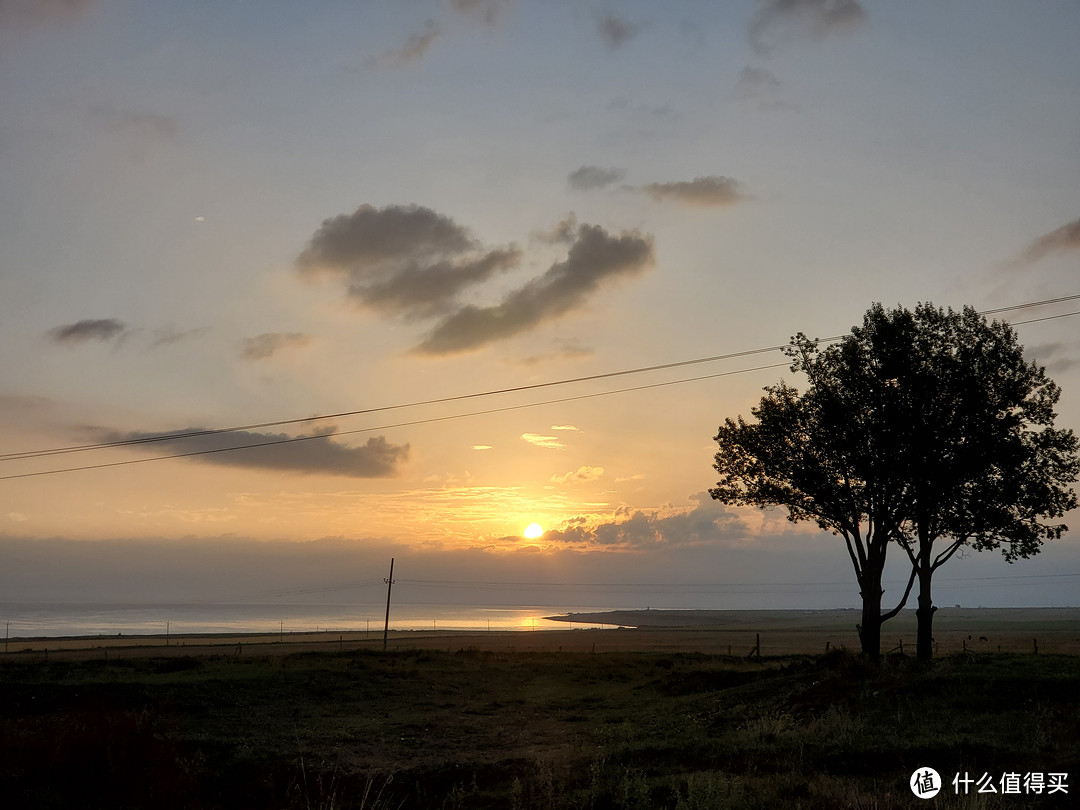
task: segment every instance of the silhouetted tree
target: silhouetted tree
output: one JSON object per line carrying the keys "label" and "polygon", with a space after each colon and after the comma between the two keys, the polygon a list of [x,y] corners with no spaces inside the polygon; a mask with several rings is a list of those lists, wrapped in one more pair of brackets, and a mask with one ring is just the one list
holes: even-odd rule
{"label": "silhouetted tree", "polygon": [[[917,649],[920,659],[932,656],[932,574],[965,545],[979,550],[1001,547],[1009,562],[1036,554],[1045,539],[1059,538],[1067,527],[1039,521],[1059,518],[1076,504],[1076,494],[1068,487],[1080,468],[1075,435],[1053,426],[1060,391],[1037,364],[1025,362],[1014,331],[1006,323],[988,322],[969,307],[958,313],[921,304],[912,312],[903,308],[887,311],[877,303],[847,337],[824,350],[800,332],[788,348],[793,371],[806,373],[810,387],[802,395],[784,383],[769,388],[753,413],[756,423],[728,419],[715,437],[719,447],[714,466],[722,477],[711,496],[730,504],[787,507],[791,521],[810,520],[844,538],[863,598],[860,640],[864,654],[880,655],[880,625],[903,608],[916,576],[920,582]],[[895,608],[881,614],[881,578],[890,541],[903,547],[912,566],[905,593]],[[935,556],[933,544],[941,540],[945,547]]]}

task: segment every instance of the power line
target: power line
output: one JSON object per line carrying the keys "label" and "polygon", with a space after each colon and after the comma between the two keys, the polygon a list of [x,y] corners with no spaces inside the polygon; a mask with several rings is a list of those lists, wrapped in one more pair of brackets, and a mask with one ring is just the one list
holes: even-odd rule
{"label": "power line", "polygon": [[[451,402],[617,377],[738,358],[782,350],[790,344],[783,344],[686,360],[532,384],[391,405],[299,418],[262,422],[221,428],[169,433],[105,442],[4,454],[0,454],[0,461],[19,460],[87,451],[152,443],[313,422]],[[1080,299],[1080,294],[1072,295],[981,311],[980,316],[1036,307]],[[1074,312],[1014,323],[1018,325],[1080,314]],[[844,334],[817,339],[824,344],[842,339]]]}
{"label": "power line", "polygon": [[[100,449],[104,449],[230,433],[266,427],[288,425],[458,401],[641,373],[731,359],[782,350],[790,344],[784,344],[681,361],[487,391],[311,417],[282,420],[215,429],[183,432],[92,444],[0,455],[0,461],[23,460]],[[339,432],[287,438],[238,445],[113,462],[2,476],[0,480],[10,480],[205,455],[369,432],[489,414],[648,389],[786,366],[782,363],[634,387],[526,404]],[[981,315],[1013,311],[1080,299],[1079,294],[982,311]],[[1078,315],[1079,311],[1013,323],[1018,325]],[[836,342],[844,335],[817,339],[824,343]]]}
{"label": "power line", "polygon": [[356,429],[329,434],[321,434],[287,438],[227,447],[210,449],[143,458],[10,475],[0,476],[0,480],[10,480],[113,467],[125,466],[163,460],[206,455],[307,441],[328,439],[332,437],[379,431],[524,409],[656,388],[728,376],[773,368],[787,367],[788,363],[781,363],[645,385],[575,396],[438,417],[433,417],[392,424]]}

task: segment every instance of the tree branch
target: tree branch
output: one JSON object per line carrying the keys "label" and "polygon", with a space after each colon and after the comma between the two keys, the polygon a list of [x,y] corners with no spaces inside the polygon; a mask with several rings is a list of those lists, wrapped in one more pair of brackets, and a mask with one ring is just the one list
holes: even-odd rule
{"label": "tree branch", "polygon": [[930,568],[932,572],[949,560],[953,554],[965,543],[969,536],[964,535],[955,541],[948,549],[937,556]]}
{"label": "tree branch", "polygon": [[848,533],[844,531],[843,535],[847,549],[855,571],[858,583],[862,586],[863,578],[863,572],[864,568],[860,566],[859,558],[857,556],[852,546],[852,542]]}
{"label": "tree branch", "polygon": [[916,576],[917,568],[913,565],[911,572],[904,594],[899,604],[892,610],[882,615],[880,621],[883,622],[895,617],[906,605],[907,600],[912,589]]}

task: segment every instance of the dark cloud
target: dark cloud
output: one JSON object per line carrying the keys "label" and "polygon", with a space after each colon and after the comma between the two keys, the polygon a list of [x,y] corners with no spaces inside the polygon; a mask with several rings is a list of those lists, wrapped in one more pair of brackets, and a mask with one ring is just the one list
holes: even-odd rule
{"label": "dark cloud", "polygon": [[740,190],[738,182],[731,178],[722,176],[700,176],[691,181],[683,181],[647,184],[641,187],[642,191],[658,201],[672,201],[699,207],[711,207],[731,205],[747,198]]}
{"label": "dark cloud", "polygon": [[608,14],[600,18],[597,22],[597,31],[604,44],[611,49],[616,49],[635,36],[640,31],[639,26],[632,24],[625,20],[612,14]]}
{"label": "dark cloud", "polygon": [[59,326],[49,330],[49,335],[55,342],[63,344],[73,344],[84,343],[92,340],[103,341],[109,341],[122,336],[127,330],[125,324],[115,319],[86,319],[71,324]]}
{"label": "dark cloud", "polygon": [[1062,372],[1077,365],[1080,361],[1074,360],[1076,343],[1051,342],[1036,345],[1026,346],[1024,350],[1025,355],[1046,368],[1047,371],[1053,374]]}
{"label": "dark cloud", "polygon": [[384,208],[363,205],[351,214],[325,220],[295,263],[303,273],[336,275],[347,282],[349,295],[369,307],[386,312],[397,312],[414,317],[430,316],[450,309],[458,293],[520,263],[521,253],[515,246],[484,251],[468,231],[449,218],[425,207],[392,205]]}
{"label": "dark cloud", "polygon": [[404,65],[420,60],[427,52],[436,39],[442,34],[442,27],[432,20],[428,20],[423,29],[410,35],[404,44],[399,47],[383,51],[372,58],[369,63],[372,67],[391,67]]}
{"label": "dark cloud", "polygon": [[496,340],[506,338],[558,317],[579,306],[606,280],[636,274],[652,266],[654,262],[653,238],[635,231],[612,236],[599,226],[584,224],[578,227],[576,240],[570,248],[566,260],[553,265],[542,275],[506,296],[500,304],[488,307],[464,306],[440,322],[416,351],[428,354],[448,354],[476,349]]}
{"label": "dark cloud", "polygon": [[446,0],[451,9],[462,14],[481,21],[489,25],[494,25],[497,21],[500,14],[512,4],[513,0]]}
{"label": "dark cloud", "polygon": [[758,0],[758,7],[749,24],[748,31],[749,42],[757,53],[766,53],[772,50],[778,37],[796,35],[818,40],[834,34],[850,33],[865,24],[866,12],[858,0]]}
{"label": "dark cloud", "polygon": [[302,333],[264,333],[257,336],[245,339],[243,343],[242,354],[245,359],[256,360],[269,358],[282,349],[303,347],[309,344],[311,340],[309,335]]}
{"label": "dark cloud", "polygon": [[1023,260],[1029,262],[1035,262],[1051,254],[1069,251],[1080,250],[1080,218],[1039,237],[1029,244],[1022,255]]}
{"label": "dark cloud", "polygon": [[660,547],[723,545],[750,535],[748,529],[737,515],[702,492],[691,497],[695,504],[690,510],[678,510],[663,514],[658,511],[618,510],[611,520],[597,523],[584,518],[569,521],[566,529],[550,530],[544,534],[544,541],[555,546],[564,546],[583,550],[601,548],[641,550]]}
{"label": "dark cloud", "polygon": [[444,310],[449,302],[464,288],[484,281],[496,273],[519,265],[522,257],[521,251],[515,248],[490,251],[471,260],[463,260],[456,262],[443,261],[424,267],[406,267],[384,281],[372,283],[362,290],[365,303],[377,309],[398,310],[416,315],[432,315]]}
{"label": "dark cloud", "polygon": [[[135,432],[98,431],[102,442],[143,442],[135,447],[161,455],[205,453],[194,457],[204,462],[228,466],[313,474],[324,474],[368,478],[387,477],[397,474],[397,465],[408,460],[410,445],[392,445],[382,436],[370,438],[365,444],[357,447],[349,447],[330,439],[336,430],[332,427],[297,437],[282,434],[241,431],[190,436],[183,438],[160,438],[171,434]],[[194,427],[175,432],[184,434],[207,433],[205,428]],[[252,448],[225,451],[221,448]]]}
{"label": "dark cloud", "polygon": [[567,175],[567,180],[569,187],[575,190],[588,190],[606,187],[622,179],[625,174],[624,170],[616,168],[605,168],[596,166],[584,165]]}

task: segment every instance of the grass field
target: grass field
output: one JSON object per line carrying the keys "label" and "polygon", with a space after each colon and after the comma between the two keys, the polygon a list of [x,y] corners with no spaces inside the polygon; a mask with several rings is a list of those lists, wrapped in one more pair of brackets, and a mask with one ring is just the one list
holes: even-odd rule
{"label": "grass field", "polygon": [[315,652],[287,655],[189,655],[170,648],[171,657],[113,655],[79,660],[10,655],[0,664],[0,777],[13,808],[842,808],[1075,806],[1080,783],[1064,794],[954,796],[951,783],[930,803],[914,797],[907,784],[916,767],[932,766],[950,783],[953,774],[1068,773],[1069,784],[1080,778],[1080,658],[1064,655],[968,654],[922,664],[897,655],[873,667],[845,652],[757,659],[681,652],[498,651],[481,649]]}

